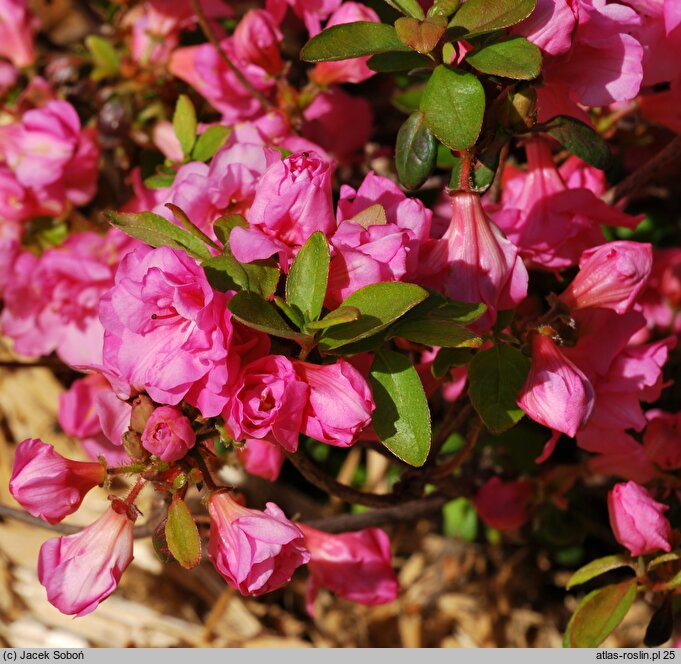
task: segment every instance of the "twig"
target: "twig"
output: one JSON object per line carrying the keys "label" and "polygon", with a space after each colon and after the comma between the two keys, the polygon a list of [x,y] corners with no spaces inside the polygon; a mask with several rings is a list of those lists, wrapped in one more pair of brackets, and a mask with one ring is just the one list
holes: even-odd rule
{"label": "twig", "polygon": [[483,425],[482,421],[477,415],[472,422],[463,446],[450,461],[435,467],[430,470],[429,477],[431,480],[449,475],[462,465],[475,448]]}
{"label": "twig", "polygon": [[497,203],[500,201],[503,187],[503,174],[508,156],[509,152],[509,143],[505,143],[501,150],[499,158],[499,164],[493,180],[488,191],[488,198],[491,203]]}
{"label": "twig", "polygon": [[266,111],[274,110],[273,105],[264,94],[252,85],[240,70],[229,58],[222,47],[219,40],[215,34],[200,4],[200,0],[190,0],[191,5],[200,26],[205,35],[217,51],[219,56],[244,88],[259,102]]}
{"label": "twig", "polygon": [[461,428],[471,411],[471,407],[470,403],[463,405],[457,414],[454,415],[457,402],[453,402],[450,407],[431,447],[426,464],[426,465],[431,466],[435,463],[436,459],[439,454],[441,449],[451,434]]}
{"label": "twig", "polygon": [[612,204],[616,203],[625,197],[635,192],[650,181],[661,170],[670,163],[681,157],[681,134],[672,140],[668,145],[651,159],[636,170],[614,187],[604,194],[603,199],[607,203]]}

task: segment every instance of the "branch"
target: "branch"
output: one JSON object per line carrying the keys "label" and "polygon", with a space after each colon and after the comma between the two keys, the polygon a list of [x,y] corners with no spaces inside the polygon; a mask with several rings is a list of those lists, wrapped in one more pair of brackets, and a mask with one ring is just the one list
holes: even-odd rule
{"label": "branch", "polygon": [[267,111],[274,110],[274,107],[264,94],[252,85],[237,66],[231,60],[225,52],[213,30],[200,4],[200,0],[190,0],[191,5],[200,26],[205,35],[217,51],[219,56],[239,82],[262,106]]}
{"label": "branch", "polygon": [[479,416],[476,416],[472,422],[463,446],[454,456],[451,460],[439,466],[436,466],[431,469],[428,476],[431,480],[449,475],[463,464],[476,447],[483,424]]}
{"label": "branch", "polygon": [[672,140],[667,146],[651,159],[629,175],[617,185],[604,194],[603,200],[609,204],[616,203],[625,197],[637,191],[646,184],[658,174],[660,170],[681,157],[681,134]]}

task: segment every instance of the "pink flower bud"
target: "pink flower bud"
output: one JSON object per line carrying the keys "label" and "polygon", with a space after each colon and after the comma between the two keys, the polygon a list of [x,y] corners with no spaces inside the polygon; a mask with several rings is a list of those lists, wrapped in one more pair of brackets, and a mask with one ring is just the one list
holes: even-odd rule
{"label": "pink flower bud", "polygon": [[586,424],[593,410],[595,397],[593,387],[583,372],[563,355],[551,338],[542,334],[536,334],[532,341],[532,365],[528,376],[519,394],[517,403],[532,419],[548,427],[572,437]]}
{"label": "pink flower bud", "polygon": [[485,524],[501,531],[514,530],[523,525],[529,518],[529,504],[535,492],[531,481],[516,481],[504,482],[497,477],[493,477],[481,487],[473,501],[476,511]]}
{"label": "pink flower bud", "polygon": [[170,406],[163,406],[156,409],[149,418],[142,434],[142,443],[145,449],[155,455],[163,461],[170,462],[183,458],[196,442],[196,436],[187,417],[177,408]]}
{"label": "pink flower bud", "polygon": [[283,36],[271,14],[263,9],[252,9],[247,12],[241,20],[236,29],[233,36],[233,44],[236,55],[242,60],[258,66],[273,76],[281,71],[283,64],[280,52],[280,46]]}
{"label": "pink flower bud", "polygon": [[277,480],[286,457],[280,445],[264,440],[252,438],[247,440],[245,446],[237,450],[237,455],[244,465],[245,470],[250,474],[266,479],[273,482]]}
{"label": "pink flower bud", "polygon": [[106,478],[106,469],[98,462],[81,462],[67,459],[55,452],[53,446],[36,439],[27,439],[20,443],[16,449],[12,475],[9,486],[11,494],[29,513],[54,525],[78,509],[85,495],[94,487],[103,483]]}
{"label": "pink flower bud", "polygon": [[673,414],[658,412],[649,422],[643,436],[643,442],[646,455],[660,468],[664,470],[675,470],[681,468],[681,413]]}
{"label": "pink flower bud", "polygon": [[208,506],[210,518],[210,537],[208,545],[208,554],[217,570],[229,584],[243,595],[257,596],[274,590],[289,582],[296,568],[308,562],[310,556],[304,545],[303,535],[299,528],[287,519],[282,511],[276,504],[268,502],[264,511],[246,508],[238,503],[226,492],[211,494]]}
{"label": "pink flower bud", "polygon": [[294,362],[298,376],[310,386],[310,396],[303,415],[302,432],[309,436],[325,443],[341,447],[348,447],[355,443],[360,433],[369,426],[375,405],[371,391],[365,379],[347,360],[339,359],[335,364],[321,365],[298,361]]}
{"label": "pink flower bud", "polygon": [[650,244],[626,241],[616,241],[585,251],[580,260],[580,271],[570,285],[558,298],[571,309],[581,309],[595,307],[612,309],[619,314],[624,314],[630,310],[639,294],[646,284],[652,268],[652,248]]}
{"label": "pink flower bud", "polygon": [[80,617],[92,612],[101,602],[114,592],[123,573],[133,559],[133,530],[134,520],[123,502],[118,500],[95,522],[76,534],[47,540],[41,548],[38,563],[38,577],[41,584],[45,586],[49,602],[63,613]]}
{"label": "pink flower bud", "polygon": [[616,539],[619,543],[630,551],[633,556],[637,556],[661,550],[668,552],[672,549],[670,541],[672,534],[671,527],[667,519],[663,515],[670,507],[657,502],[645,488],[632,481],[628,482],[616,484],[608,496],[608,507],[611,526]]}
{"label": "pink flower bud", "polygon": [[334,535],[300,524],[311,557],[309,564],[310,575],[306,596],[307,612],[314,617],[314,602],[320,587],[325,586],[341,597],[364,605],[377,605],[395,601],[399,592],[399,585],[392,565],[389,537],[383,530],[378,528],[370,528],[355,532],[350,532]]}

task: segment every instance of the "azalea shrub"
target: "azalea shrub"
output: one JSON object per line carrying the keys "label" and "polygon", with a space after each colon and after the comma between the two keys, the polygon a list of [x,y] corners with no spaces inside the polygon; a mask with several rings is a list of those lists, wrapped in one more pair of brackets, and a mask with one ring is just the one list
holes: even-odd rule
{"label": "azalea shrub", "polygon": [[[308,576],[307,610],[313,617],[322,587],[347,600],[372,605],[394,601],[400,592],[390,549],[393,524],[429,517],[450,537],[543,548],[555,565],[572,571],[567,590],[580,599],[564,633],[566,646],[599,646],[638,600],[655,608],[645,643],[657,645],[671,638],[681,573],[678,491],[681,480],[681,406],[675,386],[681,325],[681,213],[672,177],[681,154],[681,4],[675,0],[265,0],[156,0],[89,3],[97,27],[60,47],[25,0],[0,0],[0,327],[18,354],[66,366],[69,378],[58,408],[61,428],[82,444],[82,459],[65,459],[48,442],[30,438],[17,445],[9,491],[25,511],[56,529],[97,485],[110,491],[110,507],[92,525],[45,541],[37,573],[51,603],[66,614],[83,616],[112,594],[133,557],[135,537],[151,536],[160,560],[190,569],[206,557],[230,587],[255,597],[283,587],[304,567]],[[285,483],[346,505],[346,513],[308,523],[274,503],[249,497],[248,476]],[[369,457],[384,458],[383,489],[374,491],[360,480]],[[363,450],[355,479],[340,476],[351,447]],[[153,493],[151,513],[140,518],[140,492]]]}

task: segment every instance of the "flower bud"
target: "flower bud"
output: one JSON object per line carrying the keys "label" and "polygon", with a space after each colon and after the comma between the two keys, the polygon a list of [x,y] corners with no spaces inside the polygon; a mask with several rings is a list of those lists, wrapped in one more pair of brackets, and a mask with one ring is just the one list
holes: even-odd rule
{"label": "flower bud", "polygon": [[608,507],[611,526],[616,539],[619,543],[630,551],[633,556],[637,556],[661,550],[668,552],[672,549],[670,541],[672,534],[671,527],[664,514],[670,507],[657,502],[645,488],[632,481],[616,484],[608,496]]}
{"label": "flower bud", "polygon": [[134,399],[132,403],[132,409],[130,421],[130,428],[137,433],[142,434],[150,417],[154,411],[155,407],[152,401],[148,396],[141,394]]}
{"label": "flower bud", "polygon": [[273,482],[277,480],[286,457],[280,445],[264,440],[252,438],[246,440],[245,446],[237,449],[237,455],[244,465],[245,470],[252,475],[258,476]]}
{"label": "flower bud", "polygon": [[9,486],[11,494],[29,513],[46,521],[51,524],[55,524],[78,509],[84,497],[92,488],[106,481],[106,470],[99,462],[81,462],[67,459],[55,452],[53,446],[36,439],[27,439],[18,445],[15,454],[12,475]]}
{"label": "flower bud", "polygon": [[495,112],[498,122],[503,126],[515,131],[525,131],[536,123],[537,107],[537,95],[534,87],[528,87],[528,88],[504,95],[500,99],[495,105]]}
{"label": "flower bud", "polygon": [[159,458],[163,461],[170,462],[181,459],[196,444],[196,437],[189,420],[177,407],[163,406],[154,410],[148,420],[141,438],[144,448]]}
{"label": "flower bud", "polygon": [[580,260],[580,271],[567,289],[559,296],[559,300],[571,309],[580,309],[596,307],[612,309],[619,314],[624,314],[631,309],[639,294],[646,284],[652,268],[652,248],[650,244],[626,241],[615,241],[585,251]]}
{"label": "flower bud", "polygon": [[261,9],[252,9],[247,12],[238,24],[233,36],[233,43],[235,52],[238,58],[262,68],[270,75],[274,75],[281,71],[283,64],[280,52],[280,46],[283,36],[272,16],[269,12]]}
{"label": "flower bud", "polygon": [[142,460],[149,457],[149,452],[144,448],[142,442],[141,435],[135,431],[129,430],[124,433],[122,438],[124,451],[133,459]]}

